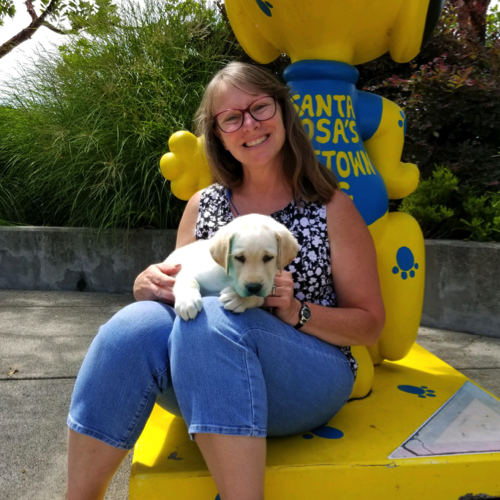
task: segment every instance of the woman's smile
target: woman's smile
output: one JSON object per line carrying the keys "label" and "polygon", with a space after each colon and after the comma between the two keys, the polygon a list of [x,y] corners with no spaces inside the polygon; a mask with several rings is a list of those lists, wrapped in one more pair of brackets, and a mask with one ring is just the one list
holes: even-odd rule
{"label": "woman's smile", "polygon": [[269,138],[269,134],[265,134],[265,135],[258,138],[254,140],[248,141],[244,143],[244,147],[251,148],[258,146],[263,143]]}

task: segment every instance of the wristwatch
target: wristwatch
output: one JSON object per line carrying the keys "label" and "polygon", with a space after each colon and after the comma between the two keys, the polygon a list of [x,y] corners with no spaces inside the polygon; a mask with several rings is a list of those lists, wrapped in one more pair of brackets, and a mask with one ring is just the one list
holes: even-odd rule
{"label": "wristwatch", "polygon": [[307,305],[306,303],[301,302],[301,308],[299,312],[299,321],[295,326],[296,329],[299,329],[305,325],[310,319],[312,315],[311,311]]}

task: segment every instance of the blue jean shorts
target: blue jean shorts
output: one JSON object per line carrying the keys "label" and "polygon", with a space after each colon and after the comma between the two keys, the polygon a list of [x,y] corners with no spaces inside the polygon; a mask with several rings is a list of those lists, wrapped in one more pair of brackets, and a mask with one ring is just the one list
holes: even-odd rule
{"label": "blue jean shorts", "polygon": [[85,358],[75,384],[68,420],[69,427],[76,432],[95,438],[119,449],[131,449],[139,437],[156,402],[168,411],[184,418],[192,439],[198,433],[209,433],[257,437],[290,435],[310,430],[327,422],[346,402],[353,388],[354,378],[347,359],[338,348],[285,324],[264,309],[252,309],[240,314],[225,311],[215,297],[203,298],[204,307],[195,320],[185,321],[177,317],[170,306],[156,302],[138,302],[125,307],[100,328]]}

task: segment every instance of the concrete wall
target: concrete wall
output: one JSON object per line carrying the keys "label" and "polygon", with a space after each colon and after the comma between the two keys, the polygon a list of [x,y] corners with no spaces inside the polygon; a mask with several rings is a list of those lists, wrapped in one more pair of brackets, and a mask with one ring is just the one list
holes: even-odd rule
{"label": "concrete wall", "polygon": [[0,289],[18,289],[86,291],[117,293],[131,292],[135,277],[150,264],[163,261],[175,246],[176,231],[139,230],[130,232],[121,230],[105,231],[100,235],[95,231],[88,229],[24,227],[22,228],[0,228]]}
{"label": "concrete wall", "polygon": [[483,243],[446,240],[426,240],[426,281],[422,321],[423,325],[496,337],[500,338],[500,243]]}
{"label": "concrete wall", "polygon": [[[176,231],[139,230],[135,231],[105,231],[100,237],[94,230],[84,229],[56,228],[0,228],[0,289],[71,290],[118,293],[131,292],[135,277],[150,264],[162,261],[174,248]],[[422,325],[496,337],[500,337],[500,243],[477,243],[441,240],[426,240],[426,286]]]}

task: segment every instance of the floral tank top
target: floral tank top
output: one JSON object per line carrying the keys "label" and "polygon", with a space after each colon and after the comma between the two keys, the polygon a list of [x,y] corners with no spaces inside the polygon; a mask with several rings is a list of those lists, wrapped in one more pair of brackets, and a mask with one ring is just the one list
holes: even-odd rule
{"label": "floral tank top", "polygon": [[[330,248],[327,229],[326,212],[326,206],[313,202],[302,202],[298,205],[293,200],[286,207],[269,215],[274,219],[288,228],[298,241],[300,249],[296,258],[284,269],[292,273],[295,291],[295,296],[298,300],[317,304],[328,307],[336,307],[336,298],[331,273]],[[200,199],[198,218],[195,230],[195,239],[209,239],[220,228],[231,222],[234,218],[230,208],[229,193],[223,186],[215,184],[202,191]],[[355,377],[357,372],[357,362],[352,355],[350,346],[337,346],[348,360],[352,371]]]}

